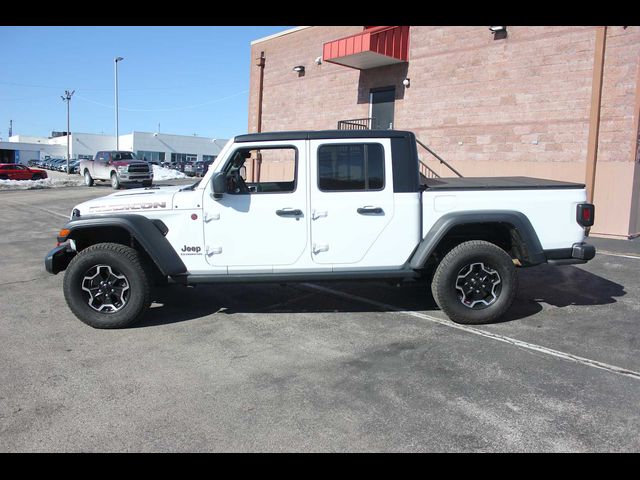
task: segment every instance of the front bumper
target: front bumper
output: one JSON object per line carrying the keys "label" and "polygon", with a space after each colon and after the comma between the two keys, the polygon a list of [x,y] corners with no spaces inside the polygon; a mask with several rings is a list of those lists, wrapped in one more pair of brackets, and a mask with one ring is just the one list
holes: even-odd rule
{"label": "front bumper", "polygon": [[582,242],[576,243],[570,248],[544,251],[547,257],[547,263],[555,265],[580,264],[584,264],[595,257],[596,251],[595,246]]}
{"label": "front bumper", "polygon": [[77,252],[70,250],[68,243],[54,248],[48,252],[45,258],[45,267],[46,271],[54,275],[66,269],[70,261],[76,254]]}

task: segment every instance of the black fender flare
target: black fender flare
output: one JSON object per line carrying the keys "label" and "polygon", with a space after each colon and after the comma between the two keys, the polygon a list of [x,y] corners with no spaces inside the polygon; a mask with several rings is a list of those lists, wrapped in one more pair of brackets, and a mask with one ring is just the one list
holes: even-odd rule
{"label": "black fender flare", "polygon": [[547,259],[535,230],[527,216],[518,211],[500,210],[485,210],[470,212],[452,212],[445,214],[438,219],[420,243],[409,260],[409,266],[414,269],[419,269],[423,267],[428,259],[440,242],[453,227],[467,224],[502,223],[515,228],[526,247],[528,260],[526,265],[536,265],[545,263]]}
{"label": "black fender flare", "polygon": [[144,216],[135,214],[115,214],[106,216],[96,215],[77,218],[68,222],[62,229],[70,230],[66,237],[58,238],[59,242],[69,239],[77,238],[80,233],[92,229],[110,227],[120,228],[126,230],[140,245],[154,262],[162,274],[168,276],[185,274],[188,270],[181,259],[165,236],[169,232],[166,226],[160,219],[150,219]]}

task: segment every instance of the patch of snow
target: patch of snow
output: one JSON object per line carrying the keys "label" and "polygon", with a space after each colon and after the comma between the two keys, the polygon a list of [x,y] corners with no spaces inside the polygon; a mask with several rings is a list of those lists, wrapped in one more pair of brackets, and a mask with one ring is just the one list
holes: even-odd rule
{"label": "patch of snow", "polygon": [[49,177],[45,179],[37,180],[0,180],[0,190],[17,190],[40,189],[54,188],[74,186],[79,186],[83,185],[83,181],[82,177],[73,176],[75,177],[63,178],[53,178]]}
{"label": "patch of snow", "polygon": [[153,165],[153,170],[154,178],[153,176],[154,181],[158,181],[167,180],[187,178],[185,174],[179,171],[171,169],[164,168],[157,165]]}

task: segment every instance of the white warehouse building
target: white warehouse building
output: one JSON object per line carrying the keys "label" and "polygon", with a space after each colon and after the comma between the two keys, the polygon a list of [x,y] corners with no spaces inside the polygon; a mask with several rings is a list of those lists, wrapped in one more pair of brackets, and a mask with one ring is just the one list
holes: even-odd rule
{"label": "white warehouse building", "polygon": [[[161,133],[135,132],[119,136],[119,150],[134,151],[139,158],[156,163],[166,162],[205,161],[215,159],[226,143],[228,139],[217,139],[208,137],[190,136]],[[67,150],[67,137],[65,132],[52,132],[52,137],[40,137],[21,135],[15,135],[10,137],[8,142],[0,142],[0,163],[19,163],[26,164],[31,160],[42,160],[48,157],[66,158]],[[108,135],[72,132],[69,138],[70,159],[84,159],[93,158],[98,151],[116,149],[116,136]]]}

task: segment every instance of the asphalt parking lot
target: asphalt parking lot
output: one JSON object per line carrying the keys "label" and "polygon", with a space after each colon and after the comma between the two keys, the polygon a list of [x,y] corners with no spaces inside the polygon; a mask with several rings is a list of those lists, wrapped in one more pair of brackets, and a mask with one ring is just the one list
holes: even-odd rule
{"label": "asphalt parking lot", "polygon": [[113,191],[107,186],[0,192],[0,246],[0,452],[63,451],[640,451],[640,281],[640,244],[592,239],[601,252],[587,265],[556,267],[545,265],[519,271],[520,286],[515,305],[501,323],[476,327],[459,326],[448,321],[422,286],[397,287],[381,283],[270,285],[171,286],[160,291],[152,308],[134,329],[96,331],[77,320],[67,307],[62,292],[62,274],[53,277],[44,270],[43,260],[74,204]]}

